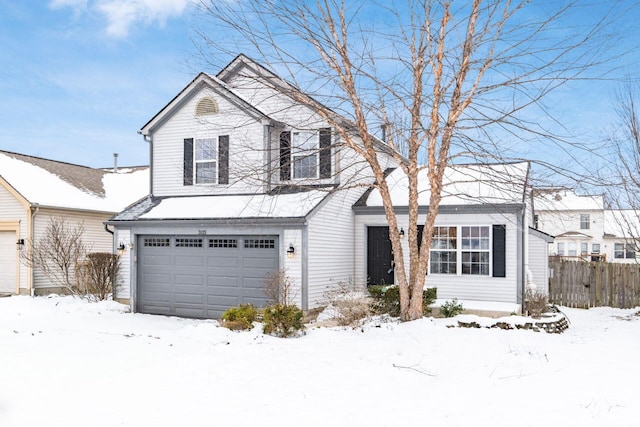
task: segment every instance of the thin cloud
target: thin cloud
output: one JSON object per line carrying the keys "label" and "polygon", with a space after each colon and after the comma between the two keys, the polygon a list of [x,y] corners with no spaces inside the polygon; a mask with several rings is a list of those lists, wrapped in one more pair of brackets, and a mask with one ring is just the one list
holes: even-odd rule
{"label": "thin cloud", "polygon": [[110,36],[116,38],[124,38],[128,36],[131,28],[139,24],[164,26],[167,19],[179,16],[183,13],[190,1],[185,0],[72,0],[53,0],[49,3],[51,8],[58,9],[67,7],[73,9],[74,13],[88,12],[89,10],[97,12],[106,19],[106,33]]}

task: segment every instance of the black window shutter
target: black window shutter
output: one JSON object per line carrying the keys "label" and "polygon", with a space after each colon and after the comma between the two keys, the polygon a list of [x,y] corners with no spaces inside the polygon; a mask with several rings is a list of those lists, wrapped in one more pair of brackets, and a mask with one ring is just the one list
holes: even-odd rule
{"label": "black window shutter", "polygon": [[493,277],[506,277],[506,225],[493,225],[493,246],[492,250],[493,254]]}
{"label": "black window shutter", "polygon": [[218,184],[229,184],[229,135],[224,135],[219,137],[219,142],[218,146],[219,152],[218,159],[219,157],[218,178]]}
{"label": "black window shutter", "polygon": [[280,180],[287,181],[291,179],[291,132],[281,132],[280,137]]}
{"label": "black window shutter", "polygon": [[183,184],[186,186],[193,185],[193,138],[185,138],[184,141],[184,149],[183,160],[184,158],[183,167]]}
{"label": "black window shutter", "polygon": [[320,178],[331,178],[331,128],[324,128],[319,130],[319,164]]}

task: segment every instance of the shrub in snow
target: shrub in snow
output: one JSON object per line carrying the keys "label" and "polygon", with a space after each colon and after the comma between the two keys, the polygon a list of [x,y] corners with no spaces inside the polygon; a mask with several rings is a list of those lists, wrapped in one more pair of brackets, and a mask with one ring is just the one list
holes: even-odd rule
{"label": "shrub in snow", "polygon": [[87,299],[104,300],[113,295],[119,275],[120,269],[119,255],[105,252],[97,252],[95,253],[90,253],[86,255],[86,260],[78,265],[78,271],[82,273],[84,283],[80,280],[79,290]]}
{"label": "shrub in snow", "polygon": [[[373,299],[373,302],[371,306],[372,311],[377,314],[387,314],[393,317],[398,317],[400,314],[400,299],[399,288],[396,286],[388,286],[374,285],[368,287],[368,290]],[[428,288],[423,291],[423,315],[427,315],[431,313],[431,309],[430,305],[434,302],[437,297],[437,288]]]}
{"label": "shrub in snow", "polygon": [[272,304],[292,305],[297,296],[297,290],[291,278],[287,275],[285,270],[279,270],[267,275],[264,281],[264,287],[266,296]]}
{"label": "shrub in snow", "polygon": [[222,318],[224,326],[232,330],[249,330],[253,328],[253,322],[257,319],[258,312],[255,306],[251,304],[240,304],[239,306],[230,308],[223,313]]}
{"label": "shrub in snow", "polygon": [[441,305],[440,310],[440,314],[447,318],[455,317],[456,315],[461,314],[464,310],[464,306],[455,299],[448,301]]}
{"label": "shrub in snow", "polygon": [[280,337],[288,337],[297,335],[304,330],[304,326],[302,322],[303,316],[303,311],[294,305],[275,304],[264,309],[263,316],[263,329],[264,333]]}
{"label": "shrub in snow", "polygon": [[547,294],[543,292],[529,289],[525,293],[525,308],[528,315],[534,318],[540,318],[542,314],[546,312],[548,307],[548,301]]}
{"label": "shrub in snow", "polygon": [[325,310],[331,313],[330,320],[335,320],[339,326],[354,326],[361,320],[370,316],[371,312],[371,297],[361,290],[356,289],[355,285],[350,281],[348,282],[340,282],[325,294],[330,310]]}

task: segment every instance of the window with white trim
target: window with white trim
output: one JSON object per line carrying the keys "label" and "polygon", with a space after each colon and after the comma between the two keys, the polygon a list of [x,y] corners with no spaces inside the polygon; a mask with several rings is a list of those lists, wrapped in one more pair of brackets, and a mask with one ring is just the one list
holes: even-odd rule
{"label": "window with white trim", "polygon": [[575,242],[569,242],[568,245],[568,256],[577,256],[577,246]]}
{"label": "window with white trim", "polygon": [[614,243],[614,258],[619,259],[636,259],[635,249],[634,245],[629,243],[626,244],[622,243]]}
{"label": "window with white trim", "polygon": [[589,229],[590,227],[590,215],[588,214],[581,214],[580,217],[580,229]]}
{"label": "window with white trim", "polygon": [[588,243],[584,242],[582,243],[581,244],[581,255],[585,255],[588,254]]}
{"label": "window with white trim", "polygon": [[599,254],[600,252],[600,244],[598,243],[593,243],[592,246],[592,253],[595,254]]}
{"label": "window with white trim", "polygon": [[195,180],[195,184],[215,184],[217,180],[217,167],[218,155],[217,138],[205,138],[201,139],[195,139],[194,144]]}
{"label": "window with white trim", "polygon": [[318,161],[319,137],[317,131],[299,131],[297,132],[292,132],[292,148],[291,153],[292,157],[293,179],[299,179],[318,178]]}
{"label": "window with white trim", "polygon": [[489,275],[490,243],[489,226],[463,226],[461,229],[461,238],[462,274],[475,275]]}
{"label": "window with white trim", "polygon": [[[490,264],[492,259],[492,251],[494,251],[494,271],[495,277],[504,277],[504,264],[505,246],[504,233],[498,233],[499,237],[492,247],[491,226],[441,226],[435,227],[430,250],[430,274],[445,274],[478,275],[489,276],[491,272]],[[505,226],[492,226],[498,228],[503,231]]]}
{"label": "window with white trim", "polygon": [[457,231],[456,227],[434,227],[434,231],[430,251],[430,270],[432,274],[457,274]]}
{"label": "window with white trim", "polygon": [[557,245],[557,255],[562,256],[564,256],[565,250],[565,244],[562,242],[558,242]]}

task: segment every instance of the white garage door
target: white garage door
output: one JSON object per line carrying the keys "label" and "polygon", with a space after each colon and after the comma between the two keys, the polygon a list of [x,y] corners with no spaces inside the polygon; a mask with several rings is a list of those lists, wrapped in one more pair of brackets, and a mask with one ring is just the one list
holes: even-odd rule
{"label": "white garage door", "polygon": [[141,236],[139,240],[137,296],[137,311],[145,313],[173,315],[198,318],[220,318],[223,312],[230,307],[249,302],[259,307],[266,305],[265,278],[278,269],[278,236]]}
{"label": "white garage door", "polygon": [[0,231],[0,293],[16,293],[17,273],[17,260],[16,235],[15,231]]}

